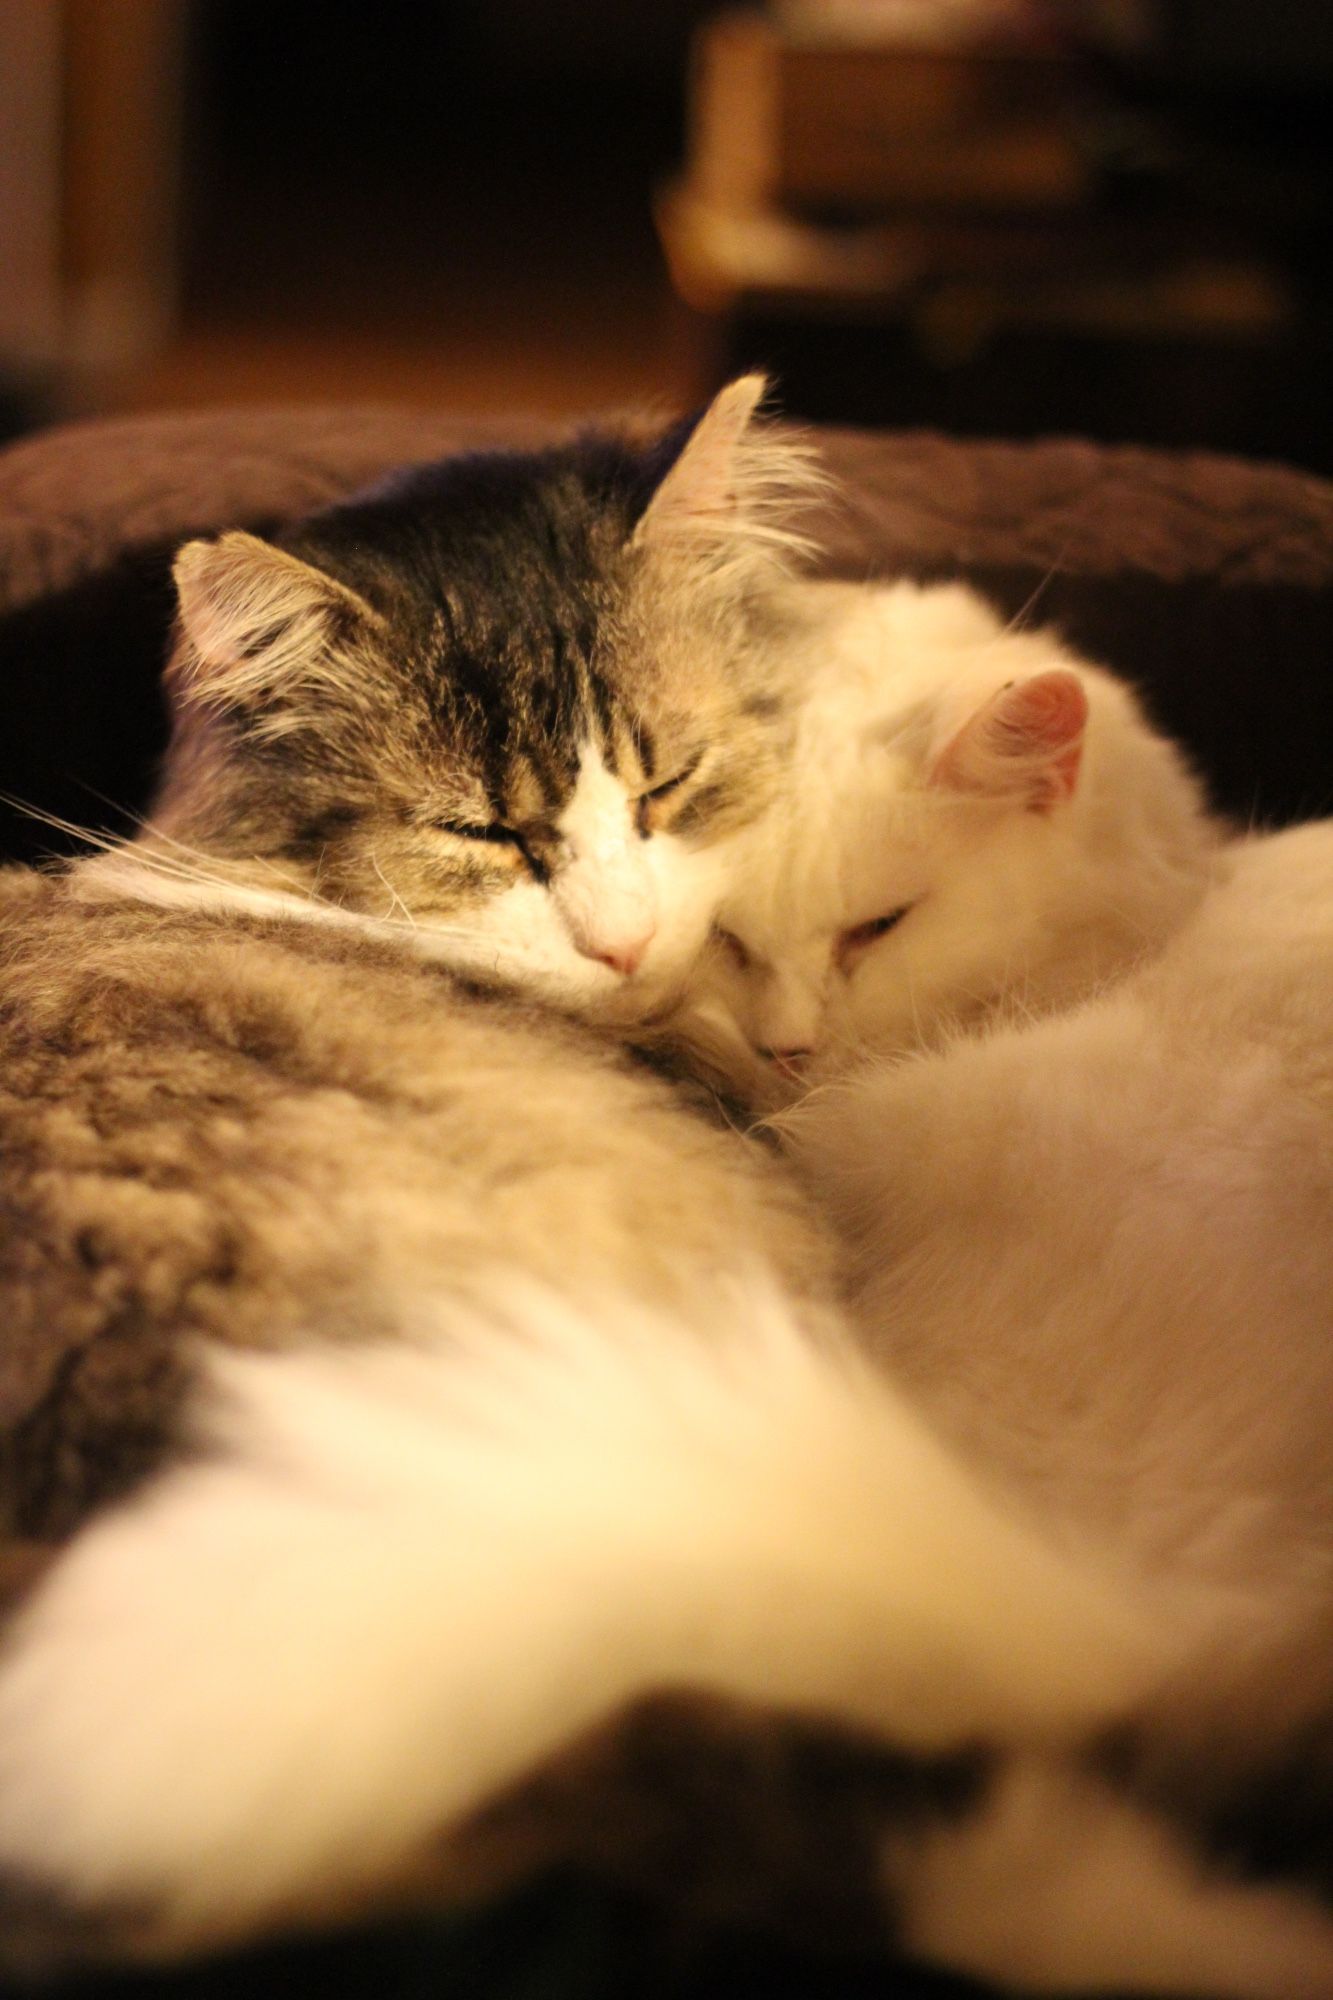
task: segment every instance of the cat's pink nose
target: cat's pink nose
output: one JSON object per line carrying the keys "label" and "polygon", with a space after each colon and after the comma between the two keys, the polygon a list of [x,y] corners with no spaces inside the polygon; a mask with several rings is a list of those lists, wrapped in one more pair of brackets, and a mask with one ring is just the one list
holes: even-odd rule
{"label": "cat's pink nose", "polygon": [[587,955],[625,977],[631,976],[640,966],[655,933],[650,931],[636,940],[619,943],[612,947],[589,950]]}

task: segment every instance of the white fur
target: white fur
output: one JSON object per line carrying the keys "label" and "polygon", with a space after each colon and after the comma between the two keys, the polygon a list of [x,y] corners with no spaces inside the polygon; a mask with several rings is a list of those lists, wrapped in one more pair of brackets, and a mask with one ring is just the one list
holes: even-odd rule
{"label": "white fur", "polygon": [[[806,1047],[821,1085],[780,1121],[789,1149],[844,1231],[851,1307],[868,1342],[903,1389],[972,1465],[1033,1507],[1058,1536],[1087,1536],[1187,1629],[1202,1607],[1176,1694],[1144,1718],[1168,1756],[1187,1715],[1198,1784],[1220,1757],[1262,1780],[1267,1756],[1280,1763],[1292,1714],[1327,1723],[1326,1632],[1333,1595],[1333,1341],[1333,824],[1222,846],[1180,764],[1114,683],[1044,638],[1006,632],[968,592],[900,587],[827,600],[805,591],[810,634],[829,633],[783,801],[742,841],[721,916],[743,949],[714,962],[700,1002],[725,1065],[716,1014],[729,1008],[756,1050]],[[1116,1987],[1253,1996],[1333,1995],[1333,1931],[1291,1888],[1242,1886],[1210,1874],[1166,1825],[1072,1767],[1015,1765],[986,1814],[892,1852],[890,1873],[907,1895],[909,1938],[926,1954],[1023,1985]],[[958,781],[948,753],[1009,683],[1055,668],[1077,672],[1090,702],[1081,768],[1017,797],[974,756]],[[882,938],[848,949],[854,927],[907,904],[910,913]]]}
{"label": "white fur", "polygon": [[[1209,1610],[1190,1647],[1178,1697],[1207,1769],[1208,1739],[1262,1776],[1268,1754],[1280,1760],[1288,1714],[1321,1716],[1328,1676],[1294,1681],[1287,1646],[1308,1647],[1307,1668],[1322,1658],[1333,1591],[1330,1295],[1333,1273],[1333,825],[1242,843],[1227,856],[1228,873],[1155,957],[1073,1011],[955,1039],[938,1052],[868,1066],[815,1094],[783,1121],[795,1156],[842,1224],[852,1255],[852,1308],[875,1352],[966,1458],[1025,1498],[1058,1535],[1079,1531],[1185,1617],[1202,1589]],[[912,1942],[929,1955],[1031,1987],[1104,1986],[1289,1999],[1333,1993],[1333,1930],[1290,1888],[1227,1884],[1131,1804],[1067,1770],[1051,1769],[968,1825],[940,1831],[902,1862]],[[1231,1690],[1234,1661],[1254,1661],[1242,1704]]]}
{"label": "white fur", "polygon": [[[1146,728],[1127,690],[1044,635],[1006,629],[975,595],[957,586],[860,588],[808,583],[790,587],[792,643],[806,660],[810,688],[783,794],[769,815],[735,841],[719,921],[745,947],[748,969],[718,956],[700,994],[730,1010],[758,1048],[824,1050],[842,1062],[859,1047],[916,1046],[994,1009],[1063,1005],[1162,940],[1183,919],[1208,884],[1215,838],[1175,750]],[[1056,670],[1077,673],[1091,707],[1079,779],[1071,797],[1038,812],[999,779],[994,790],[938,781],[939,755],[1005,684]],[[900,926],[871,945],[843,954],[839,942],[856,927],[907,905]]]}
{"label": "white fur", "polygon": [[1307,1601],[1333,1603],[1333,1558],[1328,1539],[1333,1473],[1327,1418],[1333,1395],[1327,1304],[1333,1273],[1333,825],[1245,842],[1231,852],[1230,873],[1157,957],[1076,1011],[962,1040],[934,1055],[870,1067],[818,1094],[786,1121],[793,1148],[849,1235],[861,1316],[880,1350],[949,1432],[1051,1512],[1090,1527],[1150,1570],[1256,1589],[1275,1630]]}
{"label": "white fur", "polygon": [[705,1338],[621,1298],[582,1311],[518,1280],[496,1278],[478,1310],[413,1308],[402,1343],[229,1359],[214,1365],[213,1451],[100,1519],[74,1544],[11,1632],[0,1670],[0,1863],[77,1897],[152,1911],[151,1948],[197,1944],[366,1887],[629,1695],[672,1683],[838,1714],[924,1752],[985,1739],[1050,1746],[1114,1713],[1139,1692],[1159,1660],[1116,1596],[989,1505],[880,1378],[834,1345],[821,1351],[761,1284],[717,1302],[733,1337]]}
{"label": "white fur", "polygon": [[636,968],[655,938],[660,920],[659,899],[647,842],[640,838],[633,817],[633,805],[622,782],[606,767],[596,747],[587,744],[581,756],[575,786],[556,826],[566,845],[566,854],[551,883],[551,894],[576,950],[582,955],[618,967]]}

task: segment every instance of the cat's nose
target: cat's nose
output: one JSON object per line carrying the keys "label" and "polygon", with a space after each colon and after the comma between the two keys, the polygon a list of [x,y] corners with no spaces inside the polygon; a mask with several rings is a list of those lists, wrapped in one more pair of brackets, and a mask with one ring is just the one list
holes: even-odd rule
{"label": "cat's nose", "polygon": [[765,1047],[760,1050],[761,1054],[783,1073],[795,1077],[799,1076],[814,1051],[810,1046],[794,1046],[781,1048]]}
{"label": "cat's nose", "polygon": [[607,966],[622,976],[628,977],[636,972],[644,957],[655,933],[649,931],[637,939],[595,949],[590,948],[585,951],[587,956]]}

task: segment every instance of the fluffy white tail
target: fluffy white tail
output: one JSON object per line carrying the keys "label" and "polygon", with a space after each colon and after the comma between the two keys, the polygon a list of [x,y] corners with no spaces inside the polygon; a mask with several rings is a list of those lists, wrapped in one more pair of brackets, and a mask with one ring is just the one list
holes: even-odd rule
{"label": "fluffy white tail", "polygon": [[427,1312],[412,1339],[369,1347],[226,1357],[217,1366],[209,1451],[85,1531],[13,1627],[0,1670],[0,1863],[86,1906],[151,1909],[153,1933],[174,1942],[214,1937],[375,1879],[627,1698],[654,1687],[687,1686],[841,1716],[908,1750],[1060,1741],[1133,1699],[1149,1669],[1146,1646],[1117,1603],[978,1492],[879,1377],[833,1344],[819,1345],[762,1286],[719,1302],[720,1335],[710,1342],[623,1299],[577,1310],[554,1295],[511,1283],[478,1307]]}

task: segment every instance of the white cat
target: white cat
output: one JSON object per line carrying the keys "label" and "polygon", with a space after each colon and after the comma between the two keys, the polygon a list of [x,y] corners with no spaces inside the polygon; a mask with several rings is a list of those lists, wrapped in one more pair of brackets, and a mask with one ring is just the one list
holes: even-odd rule
{"label": "white cat", "polygon": [[[1130,1793],[1186,1820],[1224,1860],[1173,1968],[1139,1917],[1165,1883],[1065,1777],[1017,1777],[986,1825],[901,1861],[910,1940],[926,1952],[1039,1983],[1158,1982],[1164,1990],[1233,1991],[1221,1961],[1238,1948],[1239,1920],[1222,1895],[1227,1874],[1262,1873],[1284,1809],[1291,1874],[1320,1875],[1333,1782],[1326,1744],[1333,1682],[1333,825],[1220,845],[1174,752],[1148,730],[1125,691],[1045,638],[1008,632],[966,592],[900,588],[848,596],[835,650],[815,687],[786,801],[752,834],[724,916],[730,940],[711,971],[706,1007],[731,1009],[779,1089],[803,1071],[822,1084],[780,1121],[790,1151],[844,1231],[852,1310],[876,1355],[970,1462],[1023,1498],[1060,1539],[1090,1539],[1184,1631],[1207,1599],[1177,1682],[1162,1689],[1121,1769]],[[1015,1945],[1012,1898],[1045,1897],[1047,1919]],[[1267,1948],[1302,1928],[1290,1912]]]}
{"label": "white cat", "polygon": [[795,1071],[818,1052],[922,1045],[1002,1009],[1047,1010],[1090,990],[1161,941],[1185,916],[1209,883],[1217,837],[1177,751],[1147,728],[1127,688],[1069,654],[1051,636],[1008,629],[965,587],[795,585],[790,592],[790,644],[806,659],[810,685],[782,800],[732,845],[730,890],[718,918],[726,943],[704,984],[777,1068]]}

